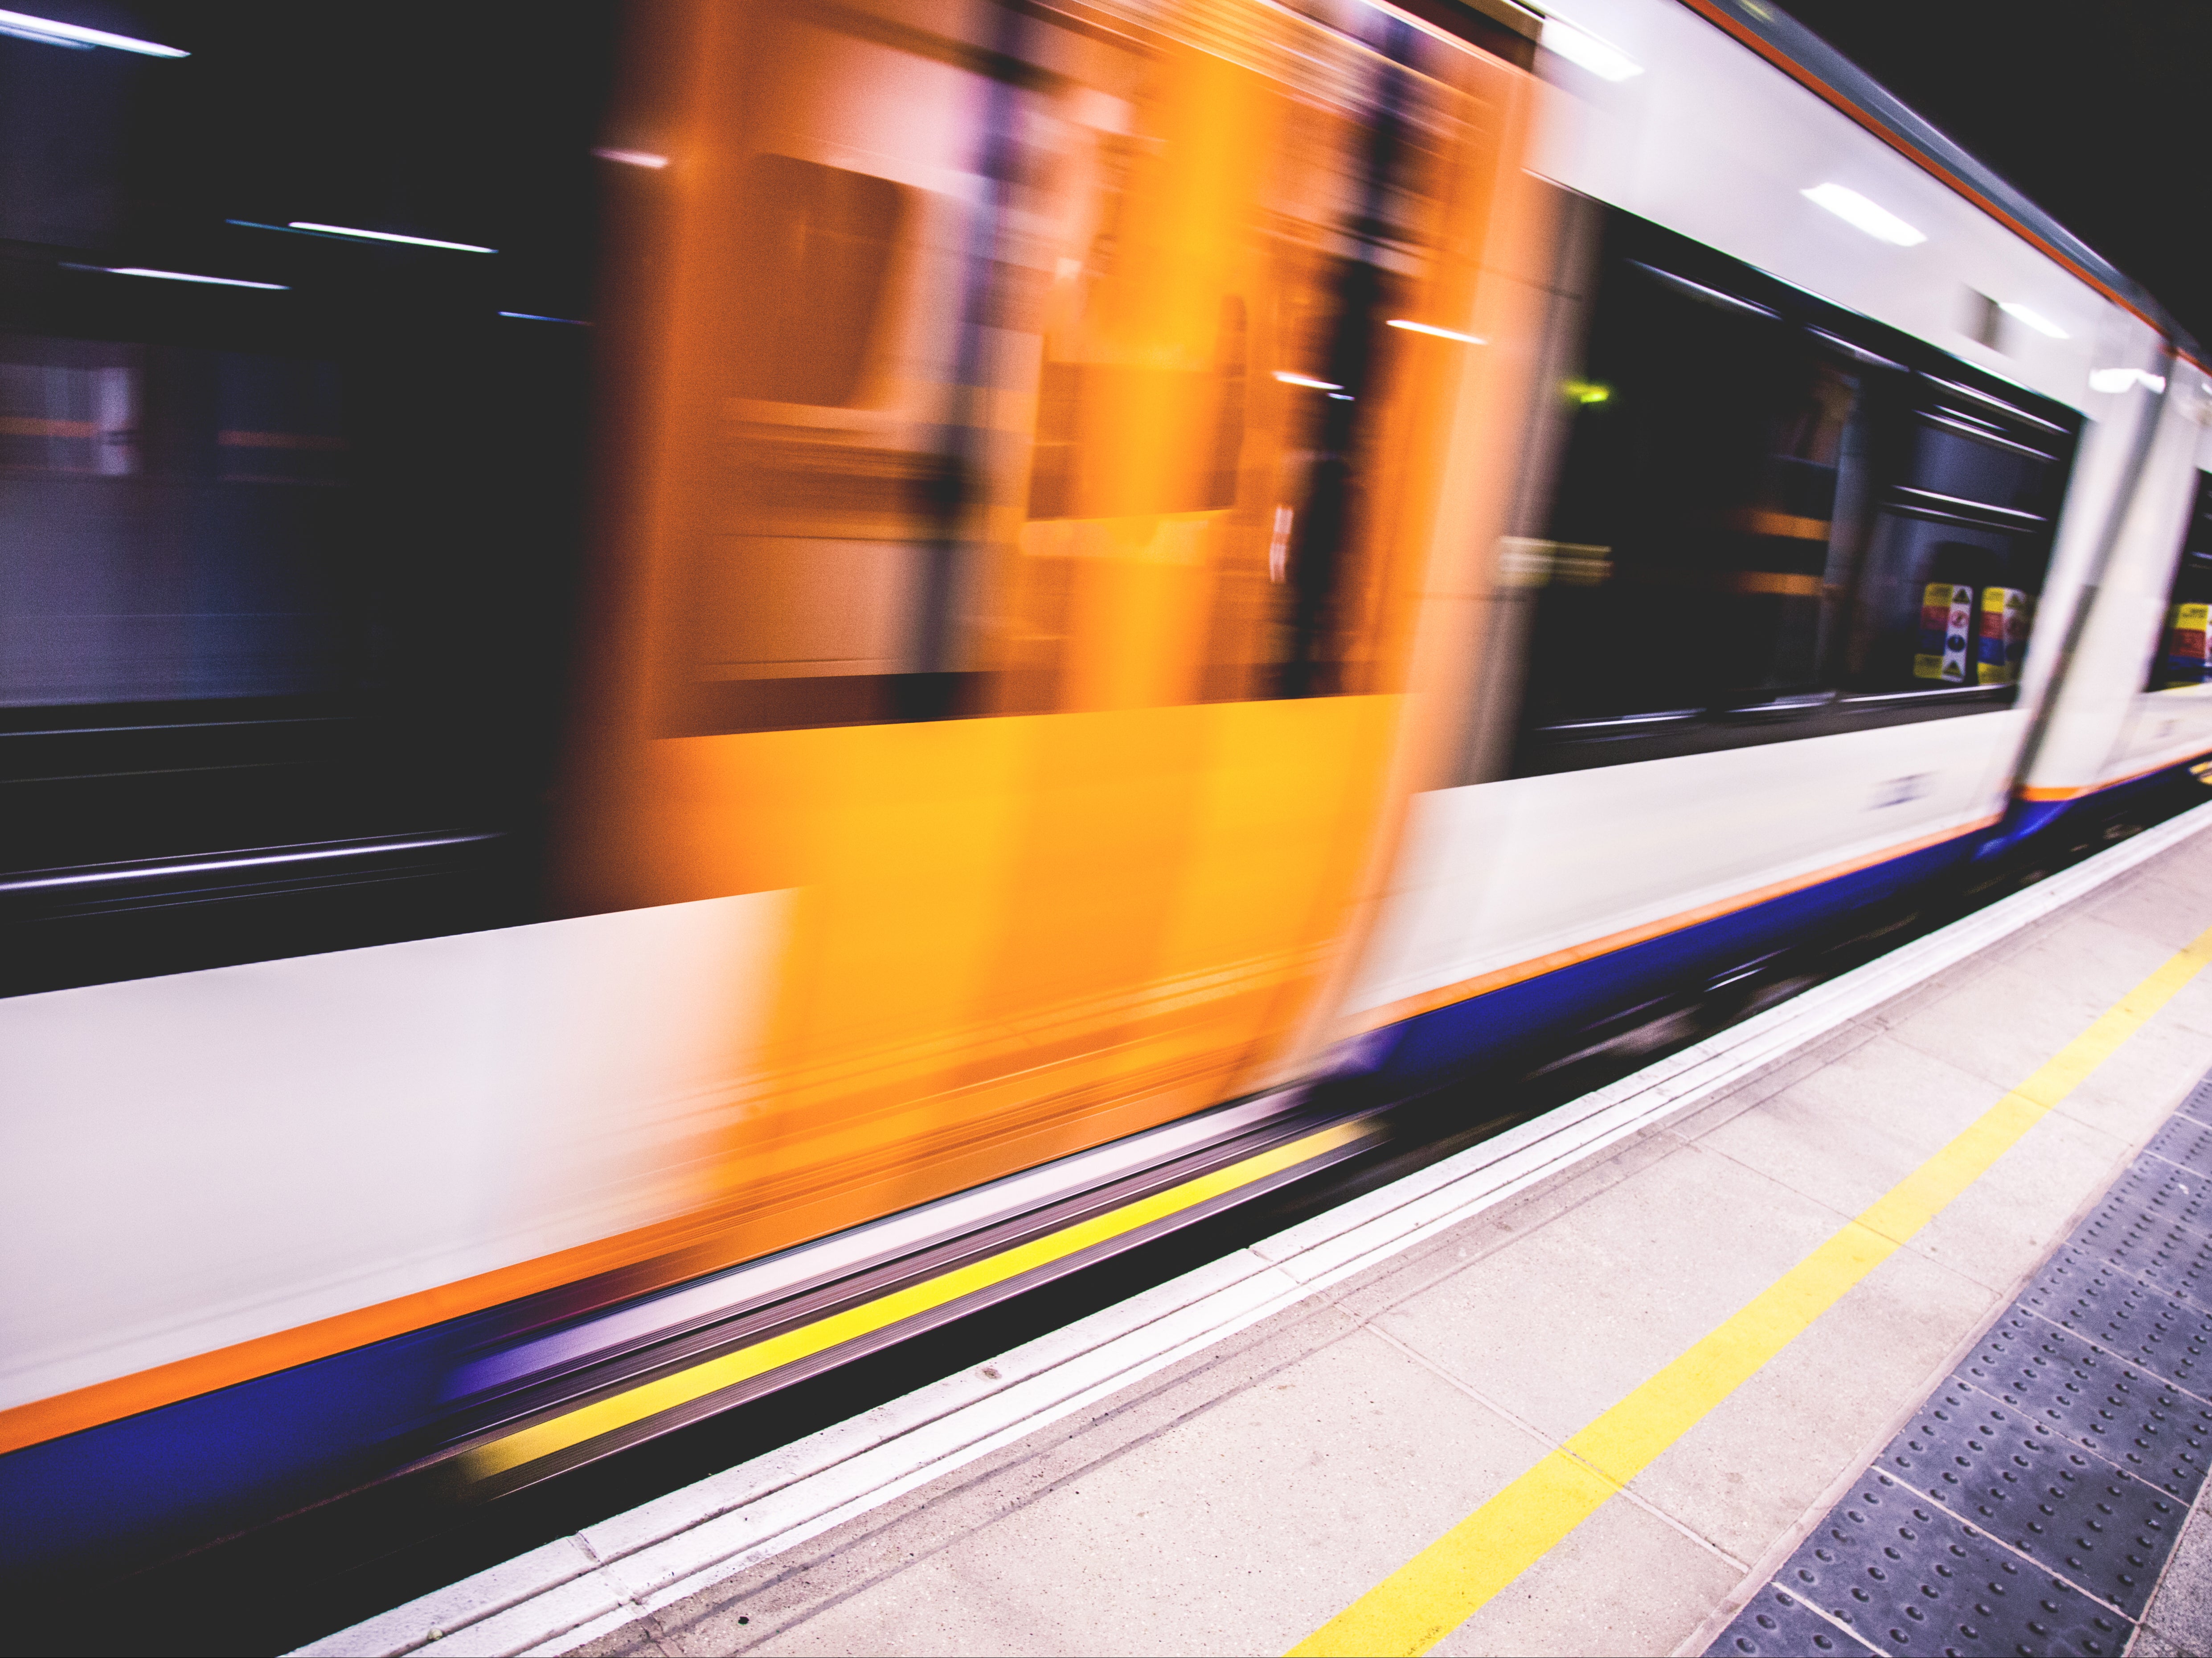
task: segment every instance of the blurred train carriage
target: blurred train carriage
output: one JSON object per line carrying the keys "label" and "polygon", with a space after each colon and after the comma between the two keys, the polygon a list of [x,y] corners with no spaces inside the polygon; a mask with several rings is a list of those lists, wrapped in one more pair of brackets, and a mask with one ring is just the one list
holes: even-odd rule
{"label": "blurred train carriage", "polygon": [[954,39],[835,12],[705,9],[683,38],[696,77],[655,83],[664,100],[635,119],[685,163],[649,177],[636,256],[640,422],[603,656],[587,695],[563,872],[581,908],[611,911],[750,891],[793,894],[749,1106],[709,1180],[732,1255],[755,1254],[1188,1114],[1293,1070],[1384,822],[1417,598],[1480,542],[1476,501],[1447,489],[1450,440],[1498,369],[1462,341],[1389,326],[1420,319],[1472,338],[1485,243],[1506,235],[1522,84],[1512,70],[1383,18],[1374,46],[1291,18],[1231,13],[1190,42],[1144,26],[981,10]]}
{"label": "blurred train carriage", "polygon": [[[697,3],[441,21],[434,62],[395,24],[248,6],[0,38],[0,120],[67,137],[0,188],[0,752],[21,810],[6,829],[9,1337],[0,1414],[10,1570],[115,1574],[373,1483],[434,1505],[507,1491],[809,1374],[842,1350],[747,1361],[828,1310],[878,1342],[1152,1233],[1142,1229],[869,1325],[885,1293],[1200,1174],[1217,1207],[1358,1148],[1322,1118],[1677,1033],[1711,989],[1749,1006],[1874,904],[1939,905],[2129,786],[2166,786],[2212,748],[2203,372],[2150,298],[1787,21],[1702,0],[1586,0],[1569,21],[1500,0]],[[358,49],[378,99],[320,106],[295,70]]]}

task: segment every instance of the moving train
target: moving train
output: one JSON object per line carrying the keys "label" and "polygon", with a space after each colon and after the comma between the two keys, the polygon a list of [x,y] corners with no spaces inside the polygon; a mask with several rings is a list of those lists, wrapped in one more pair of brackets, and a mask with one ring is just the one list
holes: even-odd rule
{"label": "moving train", "polygon": [[1711,997],[1785,994],[1808,946],[1969,892],[2139,790],[2181,787],[2212,750],[2212,386],[2196,347],[2147,293],[1764,0],[702,0],[497,9],[60,6],[0,17],[0,756],[4,756],[0,1555],[14,1581],[122,1575],[364,1489],[481,1502],[696,1420],[1358,1152],[1358,1113],[1658,1040]]}

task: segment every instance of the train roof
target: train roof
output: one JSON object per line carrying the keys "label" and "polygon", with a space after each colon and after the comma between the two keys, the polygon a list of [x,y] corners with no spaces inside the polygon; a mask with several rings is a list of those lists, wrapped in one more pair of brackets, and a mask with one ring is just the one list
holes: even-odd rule
{"label": "train roof", "polygon": [[2190,334],[2150,292],[2075,235],[2019,189],[1888,90],[1878,80],[1810,29],[1766,0],[1681,0],[1686,4],[1730,33],[2008,225],[2060,263],[2155,327],[2185,355],[2202,361],[2203,354]]}

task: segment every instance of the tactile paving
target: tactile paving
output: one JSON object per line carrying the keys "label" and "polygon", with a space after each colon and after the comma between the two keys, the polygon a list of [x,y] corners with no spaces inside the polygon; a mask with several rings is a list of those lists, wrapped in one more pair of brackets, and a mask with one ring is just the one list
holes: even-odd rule
{"label": "tactile paving", "polygon": [[2121,1652],[2133,1627],[2126,1619],[1998,1544],[1884,1473],[1873,1470],[1800,1547],[1775,1579],[1786,1593],[1811,1600],[1873,1646],[1890,1654],[2077,1654],[2100,1658]]}
{"label": "tactile paving", "polygon": [[2172,1222],[2163,1222],[2146,1213],[2125,1225],[2097,1216],[2078,1231],[2070,1243],[2087,1253],[2100,1254],[2154,1287],[2201,1307],[2212,1309],[2212,1237]]}
{"label": "tactile paving", "polygon": [[2202,1306],[2212,1306],[2212,1236],[2154,1214],[2139,1206],[2094,1214],[2068,1242],[2069,1247],[2107,1259],[2154,1287]]}
{"label": "tactile paving", "polygon": [[1955,1515],[2065,1577],[2067,1582],[2136,1616],[2142,1612],[2189,1508],[2185,1503],[2119,1470],[2045,1426],[1969,1388],[1944,1387],[1885,1451],[1876,1465],[1897,1479],[1931,1496]]}
{"label": "tactile paving", "polygon": [[2123,1217],[2140,1212],[2212,1236],[2212,1179],[2160,1158],[2145,1157],[2138,1160],[2116,1181],[2086,1225],[2108,1216]]}
{"label": "tactile paving", "polygon": [[2209,1076],[2195,1087],[2177,1109],[2179,1115],[2193,1118],[2212,1126],[2212,1076]]}
{"label": "tactile paving", "polygon": [[1850,1658],[1875,1658],[1875,1649],[1838,1628],[1777,1584],[1769,1582],[1709,1648],[1709,1658],[1804,1658],[1804,1655],[1846,1655]]}
{"label": "tactile paving", "polygon": [[2212,1407],[2139,1366],[2130,1363],[2031,1314],[2014,1309],[1993,1327],[1946,1387],[1969,1385],[2120,1467],[2189,1503],[2202,1487],[2212,1451]]}
{"label": "tactile paving", "polygon": [[2177,1115],[2169,1119],[2144,1149],[2148,1155],[2160,1157],[2202,1175],[2212,1175],[2212,1127],[2187,1115]]}
{"label": "tactile paving", "polygon": [[2212,1388],[2212,1312],[2156,1291],[2118,1267],[2076,1250],[2063,1248],[2016,1304],[2203,1397]]}

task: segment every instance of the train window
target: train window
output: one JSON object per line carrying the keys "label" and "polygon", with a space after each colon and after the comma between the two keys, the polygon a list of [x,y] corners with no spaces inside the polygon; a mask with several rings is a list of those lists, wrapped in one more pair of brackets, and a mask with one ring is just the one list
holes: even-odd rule
{"label": "train window", "polygon": [[[987,8],[946,28],[1004,32],[992,50],[865,25],[855,12],[769,10],[697,118],[731,153],[754,155],[734,212],[663,221],[653,282],[698,272],[699,303],[664,299],[672,353],[694,376],[665,462],[684,501],[661,629],[660,730],[678,735],[1357,693],[1388,688],[1405,603],[1382,525],[1409,466],[1407,400],[1441,394],[1401,367],[1436,346],[1388,325],[1442,304],[1469,222],[1450,205],[1483,174],[1499,112],[1465,96],[1463,55],[1392,23],[1390,51],[1295,116],[1267,72],[1239,60],[1098,33],[1044,11]],[[930,88],[927,155],[887,153],[878,111],[853,87]],[[787,145],[878,160],[883,179],[765,152]],[[1368,99],[1404,100],[1406,121],[1375,127]],[[763,100],[738,94],[773,64],[783,91]]]}
{"label": "train window", "polygon": [[903,216],[904,189],[887,179],[780,155],[755,155],[747,167],[738,214],[752,248],[730,318],[743,331],[734,343],[738,396],[758,400],[822,406],[849,405],[859,392]]}
{"label": "train window", "polygon": [[2025,657],[2064,479],[2063,428],[1984,393],[1969,399],[1953,382],[1922,374],[1899,469],[1881,490],[1872,536],[1856,589],[1849,644],[1839,677],[1846,689],[1869,695],[2008,686],[2017,682]]}
{"label": "train window", "polygon": [[2156,690],[2212,683],[2212,472],[2201,472],[2174,576],[2167,596],[2159,645],[2150,665],[2145,689]]}
{"label": "train window", "polygon": [[1967,712],[2011,696],[2024,660],[2075,435],[2069,412],[2029,395],[1978,386],[1972,371],[1915,341],[1846,314],[1632,216],[1583,205],[1603,222],[1578,370],[1564,380],[1562,459],[1537,533],[1510,544],[1500,579],[1523,602],[1506,608],[1509,649],[1526,663],[1516,772],[1574,768]]}
{"label": "train window", "polygon": [[[349,677],[335,563],[347,531],[337,501],[230,486],[330,483],[338,448],[333,365],[160,345],[45,339],[13,333],[0,339],[0,546],[5,546],[7,649],[0,652],[0,703],[20,709],[311,695],[331,691]],[[158,706],[111,717],[159,721]]]}
{"label": "train window", "polygon": [[45,342],[17,337],[0,343],[7,359],[0,361],[0,472],[17,477],[40,475],[125,476],[138,471],[139,364],[132,348],[83,342]]}
{"label": "train window", "polygon": [[1562,389],[1572,409],[1570,433],[1547,537],[1521,550],[1513,575],[1537,586],[1528,693],[1531,716],[1539,728],[1773,701],[1809,693],[1819,684],[1821,647],[1839,589],[1838,501],[1863,437],[1862,366],[1768,307],[1640,260],[1619,258],[1606,267],[1583,369]]}
{"label": "train window", "polygon": [[[425,57],[404,29],[362,32],[345,13],[200,7],[145,29],[191,54],[167,60],[0,35],[0,227],[9,244],[0,282],[0,994],[458,930],[533,915],[525,852],[550,774],[581,511],[598,178],[597,142],[619,17],[587,4],[541,31],[499,5],[440,22],[440,52]],[[439,239],[436,248],[294,229],[294,220]],[[338,81],[305,70],[343,58],[358,71]]]}
{"label": "train window", "polygon": [[227,482],[333,487],[344,482],[341,463],[349,446],[340,413],[340,371],[335,363],[227,353],[218,360],[216,441],[219,452],[219,476]]}
{"label": "train window", "polygon": [[[1091,519],[1214,511],[1234,505],[1245,416],[1247,354],[1246,306],[1240,297],[1224,300],[1210,367],[1193,369],[1109,363],[1046,362],[1041,374],[1028,507],[1030,519]],[[1132,465],[1093,435],[1127,430],[1132,417],[1166,413],[1176,429],[1157,434],[1159,465]]]}

